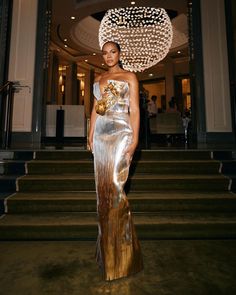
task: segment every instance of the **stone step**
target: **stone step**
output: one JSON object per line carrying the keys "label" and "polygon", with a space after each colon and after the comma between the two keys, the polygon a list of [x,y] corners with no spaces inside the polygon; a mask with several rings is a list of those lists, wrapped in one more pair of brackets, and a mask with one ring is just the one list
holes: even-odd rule
{"label": "stone step", "polygon": [[[191,150],[143,150],[139,151],[137,150],[134,155],[133,159],[136,160],[151,160],[149,161],[162,160],[205,160],[210,159],[214,156],[211,151]],[[52,151],[44,150],[40,151],[34,151],[34,159],[41,160],[90,160],[94,157],[90,151],[86,151],[80,150],[81,151],[67,150],[50,150]]]}
{"label": "stone step", "polygon": [[[226,213],[222,214],[178,214],[158,212],[149,214],[139,213],[134,213],[133,218],[139,239],[197,239],[204,238],[211,239],[222,238],[220,239],[236,238],[236,218],[235,214]],[[0,219],[0,240],[83,240],[96,239],[98,230],[97,227],[97,217],[96,213],[73,213],[58,213],[25,215],[23,214],[18,215],[14,214],[3,215]]]}
{"label": "stone step", "polygon": [[4,160],[0,161],[0,175],[21,175],[25,174],[25,161],[19,160]]}
{"label": "stone step", "polygon": [[[214,174],[219,173],[221,166],[220,161],[210,160],[203,160],[195,161],[197,160],[174,161],[149,161],[141,160],[132,162],[130,169],[130,174],[139,173],[149,173],[168,174],[166,173],[175,174],[173,173],[182,174]],[[55,161],[55,160],[34,160],[26,163],[26,170],[28,174],[73,174],[94,173],[94,166],[93,161],[89,160],[69,160],[65,161],[59,160]]]}
{"label": "stone step", "polygon": [[8,196],[12,195],[12,192],[8,193],[10,192],[0,192],[0,215],[4,214],[6,212],[5,209],[6,209],[5,206],[5,200]]}
{"label": "stone step", "polygon": [[227,174],[236,174],[236,160],[227,160],[222,161],[222,173]]}
{"label": "stone step", "polygon": [[32,151],[17,151],[12,150],[10,151],[0,150],[0,160],[21,160],[25,161],[33,159],[33,156],[34,152]]}
{"label": "stone step", "polygon": [[[198,211],[219,212],[236,212],[236,194],[228,192],[223,193],[217,192],[186,192],[164,191],[162,192],[144,192],[128,193],[128,199],[133,213],[134,212],[178,211],[190,211],[194,212]],[[39,192],[17,193],[12,194],[5,202],[6,212],[12,214],[40,212],[96,212],[96,196],[95,192],[58,192]]]}
{"label": "stone step", "polygon": [[[174,175],[168,174],[164,175],[144,174],[141,175],[135,174],[128,179],[126,186],[127,192],[143,191],[174,190],[185,190],[200,191],[204,190],[209,191],[225,191],[230,189],[231,181],[229,178],[222,175],[198,175],[190,174],[180,175],[176,174]],[[94,191],[95,187],[94,176],[90,174],[77,175],[73,174],[68,174],[64,175],[28,175],[17,178],[17,191],[89,191]]]}
{"label": "stone step", "polygon": [[0,175],[0,191],[1,193],[10,192],[15,192],[16,190],[16,181],[19,176],[17,175]]}

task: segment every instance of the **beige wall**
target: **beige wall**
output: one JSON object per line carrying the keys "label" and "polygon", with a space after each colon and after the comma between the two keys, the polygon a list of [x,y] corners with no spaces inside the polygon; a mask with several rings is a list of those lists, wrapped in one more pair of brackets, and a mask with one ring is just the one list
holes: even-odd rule
{"label": "beige wall", "polygon": [[32,115],[33,97],[34,77],[35,55],[36,30],[37,14],[37,0],[14,0],[13,3],[12,29],[10,50],[9,73],[8,79],[11,81],[19,81],[20,85],[27,86],[19,89],[19,91],[15,93],[14,97],[13,116],[13,124],[12,129],[16,132],[30,132],[32,128]]}
{"label": "beige wall", "polygon": [[220,0],[201,0],[202,31],[203,47],[204,78],[205,95],[206,121],[207,132],[232,132],[231,112],[230,97],[229,80],[228,63],[227,46],[226,33],[225,16],[224,1]]}

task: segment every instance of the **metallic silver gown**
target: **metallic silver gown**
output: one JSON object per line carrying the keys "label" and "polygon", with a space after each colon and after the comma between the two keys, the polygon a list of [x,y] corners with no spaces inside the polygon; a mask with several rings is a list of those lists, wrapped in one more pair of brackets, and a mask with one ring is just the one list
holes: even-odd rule
{"label": "metallic silver gown", "polygon": [[104,115],[98,115],[95,124],[93,143],[94,165],[97,200],[98,226],[98,236],[96,246],[96,260],[102,271],[105,280],[112,280],[127,276],[139,272],[143,267],[143,263],[140,245],[136,234],[128,201],[124,189],[128,176],[130,164],[123,153],[132,140],[132,129],[130,123],[129,112],[129,85],[127,81],[108,80],[106,88],[101,92],[99,82],[94,82],[94,95],[98,102],[104,98],[107,105],[107,109]]}

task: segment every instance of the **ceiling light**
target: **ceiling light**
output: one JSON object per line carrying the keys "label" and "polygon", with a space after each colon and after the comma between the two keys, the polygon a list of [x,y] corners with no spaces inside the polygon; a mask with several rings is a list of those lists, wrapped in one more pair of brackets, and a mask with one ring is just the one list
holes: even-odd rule
{"label": "ceiling light", "polygon": [[155,65],[163,59],[164,59],[168,52],[172,43],[173,33],[171,21],[167,13],[164,8],[144,7],[139,7],[131,6],[124,8],[117,8],[108,10],[100,23],[99,32],[99,41],[100,49],[108,41],[119,43],[121,50],[121,59],[124,69],[136,72],[140,72]]}
{"label": "ceiling light", "polygon": [[75,16],[71,16],[71,19],[74,20],[75,18]]}
{"label": "ceiling light", "polygon": [[93,53],[93,56],[97,55],[95,54],[97,53]]}
{"label": "ceiling light", "polygon": [[64,47],[67,48],[69,46],[65,44]]}
{"label": "ceiling light", "polygon": [[131,1],[131,5],[135,5],[135,1]]}
{"label": "ceiling light", "polygon": [[65,38],[64,40],[66,43],[67,39],[67,38]]}
{"label": "ceiling light", "polygon": [[81,78],[85,76],[85,74],[83,73],[77,73],[77,76]]}
{"label": "ceiling light", "polygon": [[178,54],[182,53],[180,52],[182,51],[177,51]]}
{"label": "ceiling light", "polygon": [[104,66],[104,63],[102,63],[102,66]]}
{"label": "ceiling light", "polygon": [[153,73],[149,73],[149,76],[152,77],[153,75]]}
{"label": "ceiling light", "polygon": [[86,62],[88,62],[88,59],[83,60]]}

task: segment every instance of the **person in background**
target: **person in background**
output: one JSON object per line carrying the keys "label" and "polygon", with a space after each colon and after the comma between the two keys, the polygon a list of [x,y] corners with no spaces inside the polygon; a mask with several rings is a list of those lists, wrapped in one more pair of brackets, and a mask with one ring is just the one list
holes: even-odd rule
{"label": "person in background", "polygon": [[157,113],[157,107],[156,103],[157,97],[156,95],[152,95],[151,99],[148,103],[148,113],[149,117],[156,117]]}
{"label": "person in background", "polygon": [[174,98],[173,100],[173,96],[169,102],[168,101],[169,107],[166,111],[168,113],[180,113],[177,109],[176,103]]}

